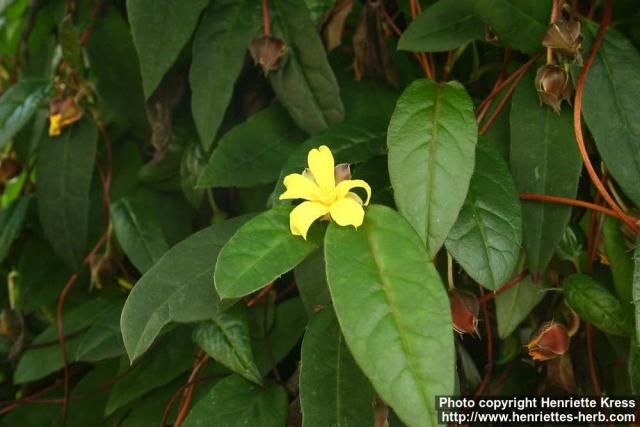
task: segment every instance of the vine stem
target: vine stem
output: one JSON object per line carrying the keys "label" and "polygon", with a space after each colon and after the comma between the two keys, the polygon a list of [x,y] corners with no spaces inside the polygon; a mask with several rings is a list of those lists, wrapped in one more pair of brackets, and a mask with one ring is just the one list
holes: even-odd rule
{"label": "vine stem", "polygon": [[480,385],[474,394],[474,399],[482,395],[482,394],[489,384],[493,368],[493,351],[492,334],[488,309],[486,301],[482,301],[485,295],[483,288],[479,286],[481,297],[479,300],[481,305],[485,327],[485,331],[487,343],[487,363],[485,369],[485,374]]}
{"label": "vine stem", "polygon": [[261,0],[261,4],[263,17],[264,31],[264,36],[268,36],[267,37],[271,36],[270,16],[269,9],[268,0]]}
{"label": "vine stem", "polygon": [[570,205],[580,207],[582,207],[596,211],[618,218],[617,212],[594,203],[587,202],[580,200],[541,194],[520,193],[519,198],[523,200],[531,200],[547,202],[551,202]]}
{"label": "vine stem", "polygon": [[640,229],[633,219],[626,215],[612,198],[598,176],[589,158],[582,131],[581,115],[583,94],[586,77],[604,37],[606,28],[610,22],[611,18],[612,0],[607,0],[599,28],[598,32],[595,38],[588,57],[579,75],[576,90],[574,102],[574,128],[577,144],[586,169],[593,183],[609,206],[615,211],[617,216],[631,228],[636,234],[640,234]]}
{"label": "vine stem", "polygon": [[186,417],[192,400],[196,384],[193,382],[197,376],[198,373],[201,369],[209,360],[209,356],[200,351],[199,351],[196,356],[192,370],[187,382],[188,385],[185,390],[183,396],[183,400],[177,416],[173,426],[176,427],[180,427],[180,426]]}
{"label": "vine stem", "polygon": [[478,301],[481,303],[485,303],[490,300],[494,298],[500,294],[506,291],[517,284],[522,280],[529,274],[529,270],[523,270],[522,272],[512,278],[497,290],[487,294],[482,294]]}

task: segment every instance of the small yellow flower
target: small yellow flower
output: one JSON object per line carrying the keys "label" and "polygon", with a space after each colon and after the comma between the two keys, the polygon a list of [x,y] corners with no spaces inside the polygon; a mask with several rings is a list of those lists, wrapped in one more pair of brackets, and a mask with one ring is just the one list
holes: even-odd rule
{"label": "small yellow flower", "polygon": [[61,129],[62,115],[60,114],[54,114],[49,117],[50,121],[49,131],[48,132],[49,136],[59,136],[61,133]]}
{"label": "small yellow flower", "polygon": [[[371,188],[364,180],[351,180],[348,165],[344,164],[334,166],[334,158],[328,146],[320,146],[319,148],[310,150],[308,157],[308,168],[301,174],[291,174],[285,177],[284,182],[286,190],[279,198],[280,200],[289,199],[306,199],[303,203],[294,208],[290,215],[290,229],[292,234],[302,236],[305,240],[309,228],[313,222],[322,217],[329,217],[339,225],[344,226],[351,225],[357,227],[363,224],[364,212],[363,206],[368,205],[371,195]],[[367,193],[367,198],[364,203],[357,194],[350,191],[355,188],[363,188]]]}

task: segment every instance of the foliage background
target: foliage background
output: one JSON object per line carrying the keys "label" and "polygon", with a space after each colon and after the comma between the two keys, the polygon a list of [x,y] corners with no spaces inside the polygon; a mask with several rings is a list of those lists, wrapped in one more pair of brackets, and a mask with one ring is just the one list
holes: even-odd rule
{"label": "foliage background", "polygon": [[[640,6],[636,1],[464,0],[268,0],[0,0],[0,277],[1,425],[62,425],[274,425],[433,425],[435,395],[593,394],[628,395],[640,389],[636,302],[640,294],[640,251],[634,256],[640,201]],[[290,205],[279,201],[285,175],[305,169],[308,150],[327,144],[338,162],[350,162],[353,177],[366,180],[373,188],[372,203],[359,230],[316,223],[306,241],[289,233]],[[546,61],[562,68],[564,101],[560,113],[540,102],[541,84],[535,73]],[[549,22],[579,19],[583,39],[546,54],[542,44]],[[525,345],[539,338],[551,322],[560,323],[569,343],[543,361],[532,361]],[[263,36],[275,37],[287,47],[281,51],[275,41],[259,52],[256,43]],[[47,130],[56,113],[64,122],[59,136]],[[466,292],[469,304],[449,305],[455,292]],[[253,59],[273,67],[266,73]]]}

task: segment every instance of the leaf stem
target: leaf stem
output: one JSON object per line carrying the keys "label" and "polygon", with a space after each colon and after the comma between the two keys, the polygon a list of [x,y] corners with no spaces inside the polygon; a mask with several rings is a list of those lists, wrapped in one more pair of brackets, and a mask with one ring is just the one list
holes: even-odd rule
{"label": "leaf stem", "polygon": [[264,36],[268,37],[271,36],[271,33],[270,18],[268,0],[261,0],[261,4],[263,17],[264,31]]}

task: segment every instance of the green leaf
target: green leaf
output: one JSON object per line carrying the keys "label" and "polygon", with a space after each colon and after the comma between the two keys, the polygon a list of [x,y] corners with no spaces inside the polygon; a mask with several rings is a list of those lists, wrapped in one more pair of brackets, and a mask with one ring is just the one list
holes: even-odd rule
{"label": "green leaf", "polygon": [[425,78],[413,82],[400,97],[390,123],[388,133],[389,163],[389,173],[397,207],[418,233],[428,249],[429,254],[433,257],[441,247],[454,224],[466,197],[474,167],[477,136],[477,128],[471,100],[462,85],[456,82],[439,84]]}
{"label": "green leaf", "polygon": [[232,129],[224,135],[215,149],[198,183],[198,187],[247,187],[272,182],[277,179],[280,170],[292,151],[296,149],[305,138],[305,134],[295,126],[285,110],[278,103],[252,116],[248,120]]}
{"label": "green leaf", "polygon": [[194,331],[193,339],[208,355],[229,369],[247,379],[260,385],[262,384],[262,379],[253,359],[249,329],[249,322],[246,310],[243,304],[236,304],[231,308],[214,316],[211,320],[199,324]]}
{"label": "green leaf", "polygon": [[[48,327],[33,340],[31,344],[48,344],[40,348],[30,349],[24,352],[19,361],[14,373],[14,383],[20,384],[40,379],[60,369],[64,366],[63,360],[59,345],[57,345],[58,336],[57,324]],[[77,333],[90,326],[102,315],[113,307],[114,302],[98,297],[87,302],[76,306],[63,315],[63,331],[66,336]],[[69,363],[76,362],[77,349],[81,341],[81,336],[73,336],[66,340],[66,349],[69,356]]]}
{"label": "green leaf", "polygon": [[70,15],[66,15],[60,23],[58,31],[59,42],[61,47],[62,55],[64,61],[66,65],[75,70],[79,69],[81,62],[81,50],[79,42],[79,36],[77,27],[73,23],[72,19]]}
{"label": "green leaf", "polygon": [[46,240],[33,236],[22,246],[17,268],[20,275],[20,308],[29,314],[41,307],[49,304],[56,300],[68,279],[71,273],[64,263],[61,263]]}
{"label": "green leaf", "polygon": [[162,225],[157,215],[150,207],[139,199],[124,197],[111,205],[111,218],[115,234],[126,255],[138,270],[143,274],[156,263],[169,248],[162,229]]}
{"label": "green leaf", "polygon": [[48,96],[52,88],[50,81],[42,79],[23,79],[6,90],[0,99],[0,148],[16,134],[29,120],[34,114],[38,108],[39,104]]}
{"label": "green leaf", "polygon": [[247,381],[238,375],[232,375],[218,382],[205,397],[200,400],[192,409],[184,422],[183,427],[202,427],[216,425],[228,427],[236,427],[253,425],[263,427],[281,427],[287,424],[288,404],[286,391],[280,386],[274,383],[264,388]]}
{"label": "green leaf", "polygon": [[544,286],[541,284],[534,284],[529,274],[509,289],[501,293],[495,297],[497,325],[499,338],[506,339],[521,323],[544,297]]}
{"label": "green leaf", "polygon": [[581,274],[574,274],[565,280],[563,284],[564,295],[565,301],[569,304],[582,320],[592,324],[599,329],[608,334],[625,336],[630,334],[632,330],[632,324],[631,317],[617,298],[612,295],[605,287],[589,276]]}
{"label": "green leaf", "polygon": [[178,328],[163,337],[162,348],[150,353],[148,358],[131,368],[125,357],[121,359],[119,376],[125,371],[131,369],[129,373],[115,383],[111,391],[105,412],[107,416],[150,391],[168,383],[191,368],[193,360],[194,348],[189,332],[182,328]]}
{"label": "green leaf", "polygon": [[441,52],[459,47],[470,41],[483,39],[485,32],[484,23],[474,14],[472,0],[439,0],[421,13],[402,34],[398,43],[398,49],[419,52]]}
{"label": "green leaf", "polygon": [[170,69],[182,49],[191,37],[201,13],[210,1],[206,0],[191,0],[187,2],[179,0],[164,0],[160,2],[153,0],[127,0],[127,10],[134,42],[140,61],[145,96],[148,98],[158,86],[166,72]]}
{"label": "green leaf", "polygon": [[211,147],[232,95],[235,81],[244,62],[247,48],[255,32],[254,13],[258,4],[257,0],[223,0],[212,2],[206,10],[196,32],[193,44],[193,58],[189,74],[189,79],[192,92],[191,104],[194,121],[203,146],[207,150]]}
{"label": "green leaf", "polygon": [[108,8],[107,13],[96,20],[94,29],[86,44],[87,52],[91,65],[92,74],[94,74],[98,100],[97,105],[104,119],[135,124],[138,131],[142,130],[147,131],[148,123],[145,112],[144,97],[139,63],[128,23],[122,17],[115,8]]}
{"label": "green leaf", "polygon": [[302,347],[300,370],[300,403],[303,416],[303,427],[321,426],[370,426],[374,425],[373,410],[374,391],[367,379],[357,365],[345,343],[333,309],[327,307],[313,317],[305,334]]}
{"label": "green leaf", "polygon": [[[271,369],[271,358],[277,363],[286,357],[298,342],[303,335],[308,318],[300,298],[292,298],[281,303],[275,308],[273,318],[273,323],[269,329],[268,335],[265,338],[264,323],[264,303],[269,304],[269,299],[254,309],[259,310],[260,322],[255,322],[252,331],[252,348],[256,364],[262,375],[266,375]],[[272,311],[268,312],[269,317]]]}
{"label": "green leaf", "polygon": [[0,213],[0,262],[2,262],[9,252],[12,244],[21,231],[24,220],[31,198],[29,197],[21,197],[4,208]]}
{"label": "green leaf", "polygon": [[297,288],[306,310],[309,315],[311,315],[330,303],[331,299],[326,279],[325,264],[324,255],[322,250],[318,250],[310,255],[295,268],[294,273]]}
{"label": "green leaf", "polygon": [[547,28],[551,11],[551,2],[535,0],[472,0],[475,14],[481,18],[491,29],[498,36],[498,40],[526,53],[534,53],[543,49],[541,43]]}
{"label": "green leaf", "polygon": [[478,145],[476,152],[476,162],[467,197],[456,223],[447,237],[446,246],[456,260],[474,280],[491,290],[495,290],[510,278],[519,258],[522,236],[521,208],[513,179],[506,163],[496,149],[486,141]]}
{"label": "green leaf", "polygon": [[632,287],[634,269],[634,265],[632,257],[633,251],[626,245],[624,236],[621,230],[621,221],[611,217],[606,217],[602,231],[602,239],[613,277],[613,281],[618,298],[625,304],[631,303],[633,298],[632,293]]}
{"label": "green leaf", "polygon": [[157,264],[148,270],[136,284],[128,297],[122,313],[120,324],[126,350],[131,360],[135,360],[148,349],[164,326],[171,322],[193,322],[205,320],[215,315],[218,309],[219,299],[212,285],[213,269],[220,249],[247,217],[239,217],[207,228],[196,233],[176,245],[164,254]]}
{"label": "green leaf", "polygon": [[629,352],[627,366],[630,380],[631,392],[636,395],[640,393],[640,346],[638,346],[638,341],[633,336],[629,344]]}
{"label": "green leaf", "polygon": [[350,119],[332,126],[325,131],[315,135],[308,139],[291,154],[283,167],[271,197],[273,204],[283,204],[288,202],[278,200],[278,196],[285,191],[283,180],[289,173],[301,173],[307,166],[307,159],[309,151],[322,145],[326,145],[332,151],[336,164],[343,163],[355,164],[386,153],[385,144],[387,122],[378,119],[374,120],[370,118],[364,118]]}
{"label": "green leaf", "polygon": [[321,131],[344,118],[344,110],[336,78],[328,62],[323,45],[304,2],[297,0],[273,0],[270,4],[273,11],[272,20],[274,35],[285,41],[287,48],[281,67],[277,71],[270,73],[271,84],[279,100],[283,104],[299,127],[311,134]]}
{"label": "green leaf", "polygon": [[[540,105],[534,85],[534,73],[530,72],[520,83],[513,97],[510,119],[511,125],[511,143],[510,166],[519,192],[572,198],[576,196],[578,181],[582,167],[582,162],[575,140],[572,119],[572,113],[565,104],[560,114],[555,114],[551,108]],[[570,219],[571,207],[555,203],[545,203],[537,201],[522,201],[522,208],[524,243],[528,256],[529,267],[532,272],[540,272],[545,269]]]}
{"label": "green leaf", "polygon": [[120,316],[124,302],[114,305],[100,316],[95,318],[95,322],[83,336],[78,345],[76,353],[76,359],[86,361],[94,362],[106,359],[117,357],[124,354],[125,350],[119,325]]}
{"label": "green leaf", "polygon": [[36,170],[38,181],[36,192],[40,219],[46,236],[54,250],[71,268],[77,269],[86,249],[89,217],[89,196],[97,145],[97,130],[91,119],[85,118],[64,131],[60,137],[47,137],[40,146],[39,157]]}
{"label": "green leaf", "polygon": [[410,427],[436,425],[435,396],[454,393],[455,358],[449,301],[440,278],[417,234],[399,214],[387,207],[375,205],[367,209],[363,225],[356,230],[351,227],[340,227],[333,222],[328,229],[325,240],[325,254],[328,283],[338,319],[349,348],[358,364],[367,376],[382,399],[390,405],[402,420]]}
{"label": "green leaf", "polygon": [[319,227],[314,227],[306,240],[299,236],[294,236],[291,232],[289,226],[289,215],[292,209],[288,205],[263,212],[242,226],[223,248],[216,264],[214,276],[215,286],[221,298],[242,297],[262,288],[293,268],[315,249],[320,246],[320,234],[313,231],[319,231]]}
{"label": "green leaf", "polygon": [[[587,76],[584,87],[583,104],[582,113],[608,170],[624,192],[636,205],[640,205],[640,138],[640,60],[640,55],[632,43],[616,30],[608,29]],[[585,44],[590,45],[598,30],[598,25],[585,22],[583,33],[587,39]],[[580,69],[574,69],[576,77]]]}

